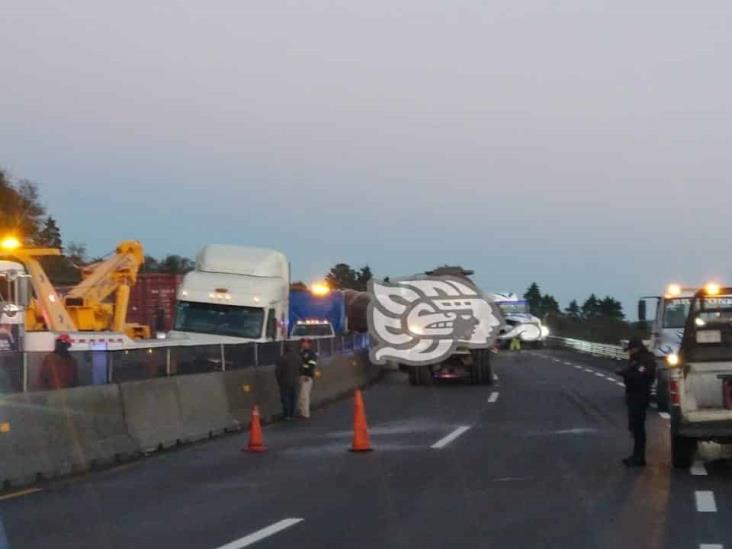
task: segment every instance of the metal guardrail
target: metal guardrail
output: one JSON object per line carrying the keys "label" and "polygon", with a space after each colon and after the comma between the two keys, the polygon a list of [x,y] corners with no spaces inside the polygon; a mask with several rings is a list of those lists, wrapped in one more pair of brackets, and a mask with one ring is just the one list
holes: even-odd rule
{"label": "metal guardrail", "polygon": [[[180,375],[233,370],[273,364],[284,351],[284,340],[262,343],[222,344],[140,348],[116,351],[87,351],[71,352],[76,361],[77,382],[74,386],[84,386],[135,381]],[[0,352],[0,394],[48,390],[42,383],[41,371],[46,352]],[[359,352],[369,348],[369,334],[355,333],[313,340],[314,350],[322,357]]]}
{"label": "metal guardrail", "polygon": [[599,343],[575,339],[550,336],[546,339],[550,345],[562,348],[569,349],[599,357],[609,358],[617,360],[623,360],[627,359],[627,353],[622,346]]}

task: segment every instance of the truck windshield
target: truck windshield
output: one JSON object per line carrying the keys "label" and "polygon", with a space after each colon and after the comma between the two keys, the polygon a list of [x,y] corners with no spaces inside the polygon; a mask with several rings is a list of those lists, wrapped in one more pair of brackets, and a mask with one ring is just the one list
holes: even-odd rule
{"label": "truck windshield", "polygon": [[528,302],[524,301],[516,301],[514,302],[499,302],[497,303],[504,315],[517,314],[529,314],[530,312]]}
{"label": "truck windshield", "polygon": [[678,298],[674,299],[670,299],[665,302],[663,316],[663,328],[674,329],[682,329],[685,325],[691,303],[691,298]]}
{"label": "truck windshield", "polygon": [[207,303],[179,301],[176,308],[175,323],[175,330],[189,332],[248,338],[261,338],[264,318],[264,309],[258,308]]}
{"label": "truck windshield", "polygon": [[709,362],[732,361],[732,295],[711,297],[703,297],[695,300],[693,307],[693,320],[691,333],[685,335],[682,345],[682,351],[687,362]]}

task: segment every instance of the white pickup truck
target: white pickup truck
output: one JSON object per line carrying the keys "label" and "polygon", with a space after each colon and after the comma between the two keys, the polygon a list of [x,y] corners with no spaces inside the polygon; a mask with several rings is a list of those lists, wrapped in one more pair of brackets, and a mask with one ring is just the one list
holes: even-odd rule
{"label": "white pickup truck", "polygon": [[692,462],[698,441],[705,440],[726,443],[732,442],[732,287],[721,288],[715,284],[709,284],[692,296],[681,344],[677,353],[669,354],[666,359],[669,370],[669,384],[671,419],[670,428],[673,466],[687,468]]}

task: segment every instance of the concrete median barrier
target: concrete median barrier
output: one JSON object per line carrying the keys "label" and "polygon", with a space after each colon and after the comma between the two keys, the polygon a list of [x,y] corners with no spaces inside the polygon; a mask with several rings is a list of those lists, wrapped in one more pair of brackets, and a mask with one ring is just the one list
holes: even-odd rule
{"label": "concrete median barrier", "polygon": [[181,376],[175,377],[178,393],[178,404],[180,411],[180,425],[181,431],[179,439],[186,442],[198,440],[216,435],[240,426],[239,422],[232,416],[229,409],[223,374],[219,373],[207,373]]}
{"label": "concrete median barrier", "polygon": [[0,435],[0,480],[1,484],[28,483],[40,477],[52,477],[89,469],[97,464],[101,465],[115,461],[118,457],[131,455],[137,452],[137,446],[128,433],[122,410],[119,385],[84,387],[58,391],[10,395],[0,398],[0,423],[4,426]]}
{"label": "concrete median barrier", "polygon": [[123,409],[129,433],[141,451],[147,452],[177,444],[180,440],[182,429],[182,421],[179,400],[178,386],[175,378],[163,378],[150,380],[123,383],[119,385],[121,392],[121,405]]}
{"label": "concrete median barrier", "polygon": [[[282,407],[272,365],[231,371],[184,375],[100,386],[83,387],[49,392],[25,393],[0,396],[0,484],[7,486],[30,483],[40,477],[54,477],[90,469],[96,465],[114,462],[120,458],[202,439],[248,426],[252,405],[259,404],[262,420],[269,422],[280,416]],[[316,408],[344,396],[374,380],[381,369],[370,364],[365,352],[322,358],[320,365],[321,375],[314,384],[311,405]]]}

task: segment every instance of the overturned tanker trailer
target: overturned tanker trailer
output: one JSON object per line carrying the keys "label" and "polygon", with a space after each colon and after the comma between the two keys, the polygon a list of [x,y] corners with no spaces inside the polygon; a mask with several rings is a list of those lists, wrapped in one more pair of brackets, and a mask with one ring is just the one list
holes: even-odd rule
{"label": "overturned tanker trailer", "polygon": [[474,272],[458,266],[443,266],[424,273],[391,281],[372,281],[369,286],[370,300],[368,312],[369,328],[372,337],[371,360],[377,363],[395,362],[408,374],[411,385],[428,385],[437,380],[463,379],[475,384],[492,384],[491,350],[504,324],[502,313],[493,300],[476,286],[470,277]]}

